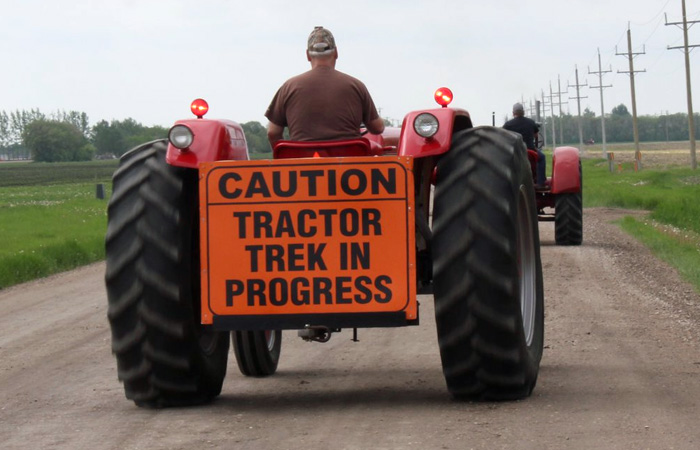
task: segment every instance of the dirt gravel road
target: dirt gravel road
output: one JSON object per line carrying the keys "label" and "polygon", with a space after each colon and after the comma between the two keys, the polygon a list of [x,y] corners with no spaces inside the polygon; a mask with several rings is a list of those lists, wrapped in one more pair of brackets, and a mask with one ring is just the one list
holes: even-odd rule
{"label": "dirt gravel road", "polygon": [[116,363],[111,354],[102,263],[0,292],[0,449],[293,449],[316,448],[357,449],[584,449],[700,449],[700,297],[670,269],[607,221],[622,214],[614,210],[586,209],[583,246],[555,247],[552,223],[541,224],[546,303],[546,346],[538,384],[531,399],[506,403],[462,403],[449,399],[441,372],[430,296],[422,297],[421,326],[401,329],[360,330],[360,343],[351,343],[351,331],[336,334],[327,344],[304,343],[291,332],[286,333],[278,375],[267,379],[247,379],[240,375],[232,356],[221,397],[211,405],[190,409],[143,410],[126,400],[116,377]]}

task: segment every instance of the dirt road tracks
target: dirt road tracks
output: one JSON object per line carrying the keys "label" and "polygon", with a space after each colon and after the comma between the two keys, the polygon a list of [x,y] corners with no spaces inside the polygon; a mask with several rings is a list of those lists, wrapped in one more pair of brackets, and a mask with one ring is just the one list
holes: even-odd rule
{"label": "dirt road tracks", "polygon": [[579,247],[556,247],[551,224],[541,224],[547,309],[545,351],[538,384],[531,399],[510,403],[463,403],[452,401],[446,393],[438,355],[431,296],[421,297],[421,326],[402,329],[359,330],[360,343],[352,343],[350,330],[335,335],[328,344],[303,343],[291,331],[285,334],[278,375],[267,379],[242,378],[232,355],[222,396],[211,405],[191,409],[143,410],[126,400],[116,377],[116,364],[110,352],[102,263],[0,292],[0,446],[4,449],[189,449],[193,448],[284,449],[327,447],[342,449],[468,449],[655,448],[700,449],[700,297],[669,268],[607,221],[621,214],[615,210],[587,209],[584,215],[584,244]]}

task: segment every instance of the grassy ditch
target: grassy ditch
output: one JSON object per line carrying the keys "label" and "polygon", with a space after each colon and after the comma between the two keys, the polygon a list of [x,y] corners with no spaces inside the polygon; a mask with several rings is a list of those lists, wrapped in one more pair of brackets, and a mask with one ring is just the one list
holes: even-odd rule
{"label": "grassy ditch", "polygon": [[650,212],[646,219],[637,219],[628,216],[620,222],[622,228],[650,248],[655,255],[676,268],[684,279],[694,285],[696,290],[700,291],[700,203],[697,199],[700,195],[700,172],[681,166],[668,166],[666,158],[663,169],[647,167],[638,172],[634,172],[632,163],[624,164],[611,173],[607,161],[602,159],[583,159],[584,181],[584,207],[599,206],[646,210]]}

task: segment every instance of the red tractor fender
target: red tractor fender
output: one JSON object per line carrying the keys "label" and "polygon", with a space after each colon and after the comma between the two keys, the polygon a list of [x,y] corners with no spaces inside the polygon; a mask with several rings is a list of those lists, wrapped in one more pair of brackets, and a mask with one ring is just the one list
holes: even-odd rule
{"label": "red tractor fender", "polygon": [[[405,116],[398,141],[398,156],[411,156],[417,158],[439,155],[447,152],[451,145],[452,136],[454,132],[473,127],[472,122],[468,112],[461,108],[444,108],[414,111]],[[424,113],[428,113],[433,115],[438,119],[439,125],[437,133],[433,136],[429,138],[425,138],[419,135],[415,130],[413,125],[417,116]]]}
{"label": "red tractor fender", "polygon": [[554,194],[581,192],[581,177],[579,151],[576,147],[558,147],[554,149],[552,163],[551,192]]}
{"label": "red tractor fender", "polygon": [[183,125],[189,127],[195,137],[191,146],[182,150],[175,147],[171,144],[168,145],[166,157],[167,163],[174,166],[198,169],[200,162],[209,162],[223,160],[249,160],[246,138],[242,127],[236,122],[223,119],[186,119],[177,121],[174,125]]}

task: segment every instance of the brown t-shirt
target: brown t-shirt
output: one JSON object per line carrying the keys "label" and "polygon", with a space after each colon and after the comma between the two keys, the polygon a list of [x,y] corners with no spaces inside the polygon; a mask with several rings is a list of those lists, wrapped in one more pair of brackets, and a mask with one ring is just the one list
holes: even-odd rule
{"label": "brown t-shirt", "polygon": [[371,97],[365,85],[360,81],[330,67],[320,66],[290,79],[282,85],[275,95],[265,114],[270,121],[279,126],[289,128],[291,141],[311,141],[349,139],[360,137],[360,123],[367,123],[379,117]]}

